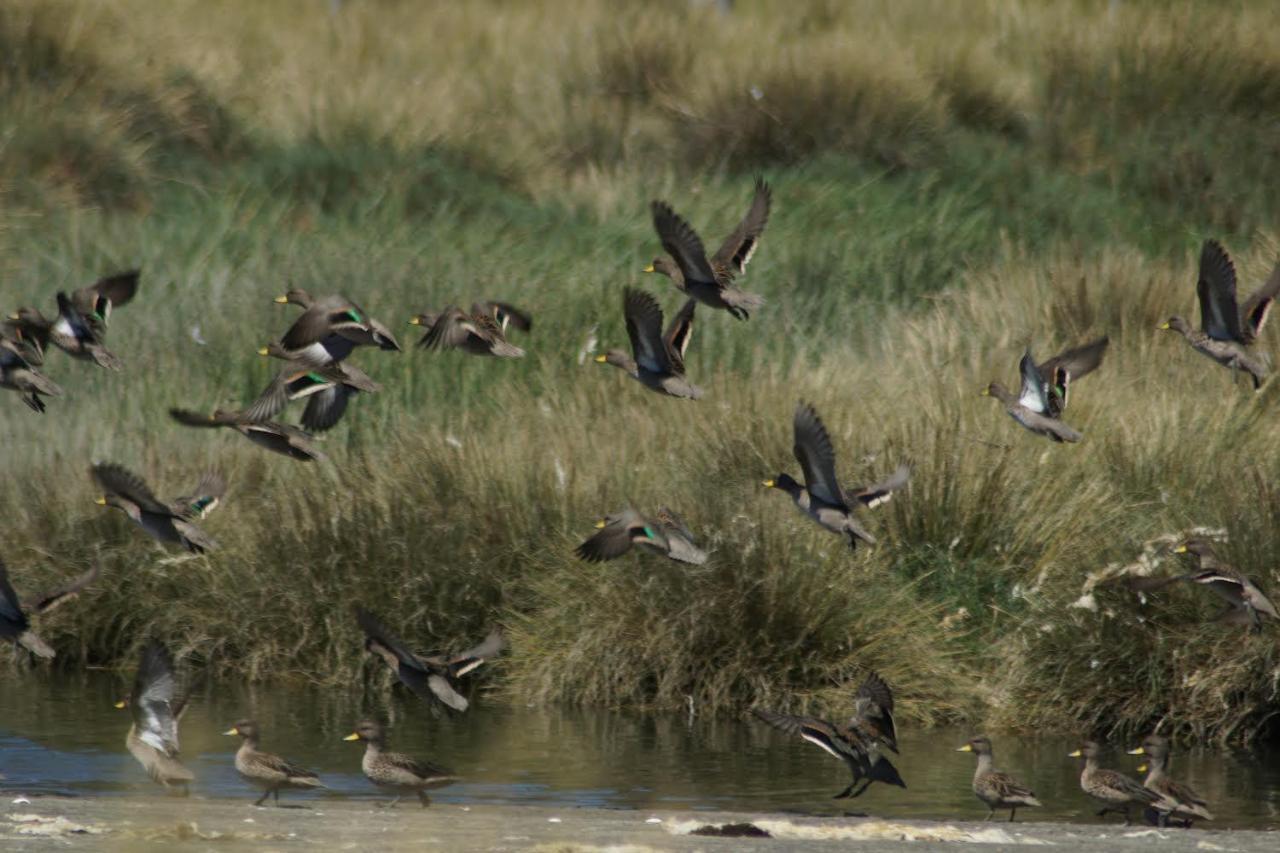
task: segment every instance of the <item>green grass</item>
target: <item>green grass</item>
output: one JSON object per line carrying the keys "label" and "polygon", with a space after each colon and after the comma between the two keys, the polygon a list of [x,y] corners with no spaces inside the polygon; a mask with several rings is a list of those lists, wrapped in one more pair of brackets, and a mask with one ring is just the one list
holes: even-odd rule
{"label": "green grass", "polygon": [[[366,665],[350,606],[363,601],[423,648],[456,645],[504,623],[513,649],[488,678],[494,693],[522,701],[736,711],[759,702],[842,713],[867,667],[883,671],[911,721],[1136,732],[1162,719],[1180,734],[1236,740],[1265,734],[1280,682],[1273,639],[1201,624],[1215,607],[1195,590],[1169,589],[1144,604],[1090,577],[1135,560],[1151,540],[1203,525],[1228,528],[1232,560],[1277,586],[1275,388],[1254,396],[1157,325],[1171,313],[1192,314],[1195,253],[1206,235],[1225,240],[1247,289],[1267,276],[1277,256],[1280,66],[1265,37],[1278,21],[1269,3],[1172,5],[883,3],[741,4],[727,19],[673,2],[651,16],[589,0],[564,0],[566,28],[510,4],[345,3],[338,15],[316,15],[311,5],[10,3],[0,16],[0,278],[4,305],[52,305],[53,292],[132,265],[144,268],[140,297],[113,317],[110,344],[127,365],[116,375],[50,354],[47,371],[67,391],[42,419],[0,398],[6,559],[28,594],[100,555],[108,572],[89,597],[42,623],[62,665],[130,663],[144,635],[155,632],[216,673],[349,684]],[[265,455],[236,436],[179,429],[168,410],[246,402],[272,374],[253,349],[285,330],[294,313],[269,301],[290,285],[350,295],[401,335],[404,354],[358,353],[355,360],[384,386],[323,441],[331,461],[308,466]],[[639,272],[658,250],[646,203],[666,197],[714,244],[742,214],[756,173],[774,184],[774,217],[743,286],[769,299],[750,324],[700,311],[688,371],[709,394],[697,405],[657,397],[578,353],[594,326],[602,348],[624,343],[620,290],[641,285],[678,307],[669,282]],[[915,463],[912,488],[867,522],[882,544],[852,555],[758,481],[792,469],[790,419],[797,399],[813,400],[832,431],[846,479],[880,476],[903,458]],[[223,547],[206,557],[178,561],[93,500],[89,461],[114,460],[144,473],[163,496],[179,493],[210,465],[227,472],[232,493],[204,527]],[[1022,431],[977,391],[997,376],[1009,383],[1028,340],[1042,356],[1101,332],[1114,341],[1102,370],[1076,387],[1067,420],[1087,434],[1081,446],[1055,447]],[[526,360],[498,362],[413,350],[412,313],[482,296],[511,300],[536,316]],[[597,517],[628,502],[680,511],[714,553],[698,571],[637,556],[597,567],[571,557]],[[1070,606],[1092,591],[1097,610]]]}

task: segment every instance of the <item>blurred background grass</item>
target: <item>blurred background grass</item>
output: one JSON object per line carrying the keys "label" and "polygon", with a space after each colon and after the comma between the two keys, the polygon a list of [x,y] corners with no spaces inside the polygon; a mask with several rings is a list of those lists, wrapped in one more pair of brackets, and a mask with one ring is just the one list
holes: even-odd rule
{"label": "blurred background grass", "polygon": [[[423,649],[459,644],[502,622],[514,645],[487,685],[516,700],[734,711],[754,702],[843,713],[867,667],[883,671],[912,721],[1137,732],[1161,720],[1181,733],[1225,739],[1274,734],[1280,670],[1273,626],[1258,637],[1202,622],[1216,607],[1196,590],[1171,589],[1145,602],[1090,580],[1135,560],[1152,540],[1200,525],[1227,528],[1229,558],[1275,588],[1280,459],[1274,387],[1255,396],[1156,326],[1171,313],[1194,314],[1194,255],[1207,235],[1226,241],[1246,290],[1266,277],[1280,252],[1280,59],[1272,38],[1280,17],[1272,3],[738,2],[724,15],[712,3],[557,0],[554,4],[374,2],[13,2],[0,6],[0,278],[4,305],[52,306],[53,292],[135,264],[145,271],[138,300],[114,316],[109,344],[127,363],[118,375],[50,355],[46,371],[67,390],[40,419],[7,394],[0,409],[4,551],[20,591],[36,592],[101,552],[109,573],[88,598],[43,623],[63,665],[126,663],[149,630],[219,673],[349,684],[370,674],[349,605],[364,601]],[[263,454],[236,436],[179,429],[164,414],[169,405],[204,407],[248,401],[271,375],[253,348],[282,332],[294,315],[269,301],[289,285],[348,294],[403,335],[404,354],[356,353],[385,391],[362,399],[324,443],[331,462],[307,466]],[[748,325],[700,313],[689,374],[710,393],[697,405],[659,398],[579,355],[595,327],[602,347],[625,341],[619,295],[626,284],[655,289],[669,312],[679,305],[669,283],[639,273],[658,250],[646,203],[666,197],[714,244],[745,210],[755,173],[774,183],[774,216],[744,285],[770,302]],[[833,433],[845,480],[875,477],[905,458],[916,465],[911,489],[869,522],[882,544],[853,556],[758,482],[793,467],[789,421],[797,397],[814,401]],[[112,459],[142,472],[162,495],[178,494],[208,465],[227,471],[232,493],[205,527],[223,547],[206,558],[176,560],[93,500],[88,462]],[[1082,445],[1056,448],[1021,431],[977,391],[994,377],[1010,382],[1025,343],[1042,356],[1102,332],[1114,341],[1103,368],[1076,388],[1067,420],[1087,433]],[[528,358],[513,364],[412,350],[411,314],[479,297],[507,299],[535,313]],[[570,553],[598,517],[626,503],[679,510],[715,553],[700,571],[634,557],[600,567],[576,562]]]}

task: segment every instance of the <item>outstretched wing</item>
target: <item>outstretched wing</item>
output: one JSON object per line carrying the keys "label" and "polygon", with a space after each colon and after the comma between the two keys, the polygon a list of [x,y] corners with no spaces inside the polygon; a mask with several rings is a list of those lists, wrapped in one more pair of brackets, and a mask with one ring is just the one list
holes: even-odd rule
{"label": "outstretched wing", "polygon": [[204,518],[218,506],[226,490],[225,480],[219,472],[211,470],[202,473],[191,493],[175,498],[171,505],[172,512],[190,520]]}
{"label": "outstretched wing", "polygon": [[1233,263],[1223,247],[1216,240],[1210,239],[1203,244],[1200,257],[1197,290],[1201,311],[1202,330],[1210,337],[1216,340],[1243,342],[1237,300],[1236,274]]}
{"label": "outstretched wing", "polygon": [[369,640],[378,644],[392,653],[400,664],[425,673],[427,669],[422,663],[408,648],[406,644],[393,634],[368,611],[362,607],[357,607],[355,611],[358,624]]}
{"label": "outstretched wing", "polygon": [[627,330],[635,360],[640,367],[652,373],[663,374],[683,374],[683,364],[669,347],[663,337],[662,323],[663,317],[661,309],[652,295],[644,291],[626,287],[623,294],[623,304]]}
{"label": "outstretched wing", "polygon": [[130,501],[145,511],[165,515],[172,515],[172,510],[158,500],[142,478],[122,466],[111,463],[101,463],[91,466],[91,474],[106,492],[117,495]]}
{"label": "outstretched wing", "polygon": [[1241,307],[1241,320],[1246,341],[1251,343],[1261,333],[1276,297],[1280,292],[1280,263],[1277,263],[1268,280],[1248,297]]}
{"label": "outstretched wing", "polygon": [[176,701],[177,684],[172,657],[166,648],[156,640],[150,640],[144,648],[134,684],[131,709],[138,736],[144,742],[172,757],[179,753]]}
{"label": "outstretched wing", "polygon": [[890,476],[879,482],[869,486],[857,485],[845,487],[844,494],[855,499],[868,509],[873,509],[891,500],[894,492],[901,490],[909,483],[911,467],[905,463],[898,466]]}
{"label": "outstretched wing", "polygon": [[835,472],[835,452],[827,430],[812,405],[801,402],[796,409],[793,422],[794,436],[793,452],[803,471],[806,489],[824,502],[834,506],[845,506],[845,500]]}
{"label": "outstretched wing", "polygon": [[33,611],[37,613],[44,613],[73,598],[81,591],[96,579],[100,573],[101,568],[100,564],[95,563],[93,567],[70,581],[66,584],[42,595],[32,606]]}
{"label": "outstretched wing", "polygon": [[1042,380],[1048,383],[1048,415],[1058,417],[1067,406],[1069,386],[1072,382],[1095,370],[1101,363],[1109,343],[1109,337],[1105,336],[1087,344],[1065,351],[1041,364],[1037,368]]}
{"label": "outstretched wing", "polygon": [[458,653],[446,661],[454,677],[459,677],[466,674],[499,655],[506,645],[504,634],[500,628],[495,628],[477,645]]}
{"label": "outstretched wing", "polygon": [[504,334],[509,324],[519,330],[527,332],[531,330],[532,324],[532,318],[528,313],[505,302],[490,301],[485,304],[487,310],[499,324]]}
{"label": "outstretched wing", "polygon": [[731,275],[738,276],[743,274],[747,265],[758,246],[760,238],[769,218],[771,202],[771,188],[763,179],[758,177],[755,186],[755,192],[751,206],[747,214],[712,257],[711,262],[713,267],[727,270]]}
{"label": "outstretched wing", "polygon": [[865,746],[857,742],[836,729],[832,724],[819,718],[791,715],[756,708],[751,710],[755,716],[778,730],[795,735],[817,746],[835,758],[860,769],[864,774],[869,768],[869,762]]}
{"label": "outstretched wing", "polygon": [[879,740],[897,754],[896,728],[893,715],[894,707],[894,699],[890,686],[873,670],[859,687],[855,696],[855,721],[866,732]]}
{"label": "outstretched wing", "polygon": [[717,279],[702,242],[696,231],[665,202],[655,200],[651,205],[653,224],[665,251],[674,259],[686,282],[717,283]]}
{"label": "outstretched wing", "polygon": [[1049,405],[1047,385],[1037,367],[1028,348],[1025,352],[1020,362],[1021,385],[1018,403],[1029,410],[1041,414],[1046,414],[1049,409]]}
{"label": "outstretched wing", "polygon": [[673,318],[663,336],[671,358],[682,365],[692,334],[694,316],[697,303],[695,299],[689,298]]}

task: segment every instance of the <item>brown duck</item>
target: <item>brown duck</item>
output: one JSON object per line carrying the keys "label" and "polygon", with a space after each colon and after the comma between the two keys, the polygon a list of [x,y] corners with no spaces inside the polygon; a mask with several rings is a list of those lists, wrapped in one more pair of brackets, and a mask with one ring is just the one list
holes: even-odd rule
{"label": "brown duck", "polygon": [[654,227],[665,250],[670,257],[657,257],[645,271],[661,273],[670,277],[678,289],[707,306],[728,311],[739,320],[747,320],[751,312],[765,303],[760,296],[744,292],[732,284],[733,280],[743,274],[756,249],[769,217],[771,202],[771,188],[761,179],[757,179],[753,201],[746,215],[713,256],[708,257],[700,237],[692,227],[663,201],[653,201],[651,207]]}
{"label": "brown duck", "polygon": [[1064,352],[1039,365],[1035,363],[1028,347],[1020,362],[1021,386],[1019,395],[1015,396],[999,382],[992,382],[981,394],[991,396],[1002,402],[1011,418],[1030,431],[1057,442],[1078,442],[1083,436],[1060,420],[1067,405],[1071,382],[1095,370],[1101,362],[1110,340],[1104,337],[1090,343]]}
{"label": "brown duck", "polygon": [[355,611],[358,624],[366,637],[365,648],[382,659],[406,687],[433,708],[439,704],[458,712],[467,711],[469,701],[454,688],[451,679],[465,675],[499,654],[504,647],[505,641],[500,631],[493,631],[478,645],[452,656],[416,656],[401,639],[392,633],[369,611],[358,606]]}
{"label": "brown duck", "polygon": [[1130,825],[1130,809],[1134,806],[1149,808],[1166,815],[1175,808],[1176,804],[1128,776],[1117,771],[1101,768],[1099,762],[1100,746],[1096,742],[1087,741],[1068,757],[1082,758],[1086,761],[1079,780],[1083,791],[1104,806],[1096,814],[1101,817],[1111,811],[1124,815],[1124,825]]}
{"label": "brown duck", "polygon": [[144,647],[132,691],[126,699],[116,703],[117,708],[130,708],[133,720],[126,738],[127,749],[143,767],[151,778],[167,790],[177,787],[185,797],[194,775],[181,763],[178,736],[178,722],[186,707],[186,694],[179,694],[173,659],[168,651],[159,641],[151,640]]}
{"label": "brown duck", "polygon": [[1215,240],[1205,240],[1200,254],[1197,288],[1201,319],[1201,329],[1195,329],[1181,316],[1174,315],[1159,328],[1179,332],[1193,349],[1220,364],[1233,370],[1242,370],[1250,375],[1255,390],[1260,388],[1268,373],[1265,361],[1245,351],[1254,342],[1263,328],[1280,287],[1280,263],[1276,266],[1268,280],[1248,297],[1243,305],[1237,304],[1237,283],[1234,265],[1224,248]]}
{"label": "brown duck", "polygon": [[37,369],[30,357],[35,350],[9,338],[0,336],[0,388],[17,391],[26,405],[37,413],[44,413],[46,406],[42,396],[60,396],[62,392],[61,388]]}
{"label": "brown duck", "polygon": [[429,790],[444,787],[459,779],[452,772],[431,762],[418,760],[404,754],[387,751],[385,732],[381,725],[371,720],[362,720],[357,724],[355,732],[345,737],[346,741],[363,740],[366,744],[366,750],[362,760],[362,772],[376,787],[396,794],[387,807],[393,807],[405,794],[416,794],[423,808],[430,806]]}
{"label": "brown duck", "polygon": [[316,298],[301,288],[295,288],[274,299],[276,303],[297,305],[305,310],[279,341],[264,348],[268,354],[316,365],[326,364],[347,358],[356,346],[375,346],[384,350],[400,351],[398,342],[389,330],[348,298],[338,294]]}
{"label": "brown duck", "polygon": [[525,356],[524,350],[508,342],[505,335],[509,325],[524,332],[531,331],[532,319],[528,314],[506,303],[490,301],[473,303],[469,313],[455,306],[449,306],[439,313],[421,313],[410,319],[410,324],[421,326],[427,331],[417,346],[433,350],[442,348],[457,349],[472,355],[516,358]]}
{"label": "brown duck", "polygon": [[676,561],[698,565],[706,564],[708,554],[696,546],[691,531],[672,511],[663,507],[651,519],[630,508],[609,515],[596,523],[597,533],[583,542],[574,552],[578,557],[589,562],[603,562],[621,557],[634,547],[664,556]]}
{"label": "brown duck", "polygon": [[177,543],[195,554],[216,547],[214,542],[193,524],[193,520],[203,518],[217,506],[225,491],[225,482],[218,472],[207,472],[201,476],[193,493],[166,503],[156,497],[142,478],[120,465],[101,462],[91,467],[91,475],[104,492],[96,501],[100,505],[120,509],[150,536],[162,542]]}
{"label": "brown duck", "polygon": [[[18,647],[24,648],[36,656],[47,659],[55,657],[55,651],[31,629],[28,612],[22,607],[19,597],[10,582],[7,567],[0,557],[0,640],[11,640]],[[29,608],[30,614],[42,614],[71,599],[97,578],[100,566],[96,566],[64,585],[39,597]]]}
{"label": "brown duck", "polygon": [[843,725],[818,718],[783,714],[758,708],[751,711],[755,716],[775,728],[814,744],[847,766],[852,774],[851,784],[833,798],[837,799],[861,796],[873,781],[907,788],[891,761],[878,753],[882,743],[897,752],[892,717],[893,698],[888,686],[873,672],[858,690],[853,716]]}
{"label": "brown duck", "polygon": [[986,736],[977,736],[961,747],[958,751],[975,753],[978,757],[978,762],[972,783],[973,792],[988,807],[989,812],[985,820],[990,820],[998,809],[1010,808],[1009,822],[1014,822],[1017,807],[1038,807],[1043,806],[1031,790],[1006,773],[995,769],[991,742]]}
{"label": "brown duck", "polygon": [[664,333],[662,328],[663,314],[654,297],[646,292],[626,287],[623,294],[624,316],[632,350],[632,356],[616,348],[596,357],[597,362],[610,364],[623,370],[634,379],[655,392],[679,398],[700,399],[703,394],[701,389],[691,384],[685,377],[684,357],[691,335],[696,302],[689,298]]}
{"label": "brown duck", "polygon": [[17,329],[24,338],[34,342],[42,352],[50,343],[77,359],[93,361],[103,367],[118,369],[121,362],[104,345],[105,334],[112,309],[124,305],[132,299],[137,290],[140,272],[133,270],[103,278],[92,284],[69,293],[60,291],[57,295],[58,315],[52,320],[46,319],[37,308],[21,308],[10,316],[11,328]]}
{"label": "brown duck", "polygon": [[1141,746],[1129,751],[1130,755],[1145,755],[1148,760],[1148,765],[1137,767],[1138,771],[1149,770],[1144,782],[1145,786],[1177,804],[1177,808],[1162,817],[1185,820],[1189,824],[1196,819],[1212,821],[1213,817],[1207,808],[1207,802],[1188,786],[1167,776],[1170,748],[1167,738],[1152,734],[1145,737]]}
{"label": "brown duck", "polygon": [[168,413],[176,421],[185,426],[200,428],[226,428],[234,430],[264,449],[301,461],[310,461],[324,458],[324,454],[315,447],[310,433],[292,426],[272,421],[256,421],[247,411],[218,409],[207,415],[180,408],[171,408]]}
{"label": "brown duck", "polygon": [[803,485],[786,472],[766,481],[762,485],[786,492],[801,512],[829,531],[845,536],[851,549],[856,549],[858,541],[875,545],[876,539],[861,526],[854,514],[854,506],[874,507],[889,499],[894,491],[905,486],[909,478],[909,468],[899,467],[889,479],[872,486],[858,486],[848,491],[839,484],[835,469],[835,451],[827,430],[812,405],[800,401],[796,409],[793,420],[793,454],[800,465],[804,479]]}
{"label": "brown duck", "polygon": [[315,773],[295,765],[277,755],[259,750],[259,729],[255,720],[246,719],[238,722],[224,734],[228,736],[241,736],[242,742],[236,753],[234,762],[237,772],[248,782],[263,791],[261,797],[253,803],[260,807],[271,795],[278,806],[280,791],[290,789],[308,790],[325,787]]}

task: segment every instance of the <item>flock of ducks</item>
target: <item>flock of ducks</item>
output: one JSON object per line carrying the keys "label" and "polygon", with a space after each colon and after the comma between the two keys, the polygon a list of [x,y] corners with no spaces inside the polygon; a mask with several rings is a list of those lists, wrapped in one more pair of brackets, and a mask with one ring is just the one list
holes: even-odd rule
{"label": "flock of ducks", "polygon": [[[169,414],[184,427],[232,429],[264,449],[301,461],[322,459],[313,436],[338,424],[355,395],[377,393],[379,384],[348,359],[359,347],[398,352],[401,346],[389,329],[344,295],[315,296],[296,287],[274,301],[303,309],[283,335],[258,351],[285,363],[258,397],[241,409],[202,413],[175,406]],[[646,290],[623,288],[622,305],[630,350],[610,349],[595,359],[619,368],[652,392],[697,401],[705,392],[686,377],[684,362],[698,304],[747,321],[765,300],[738,287],[770,218],[771,186],[758,178],[748,212],[710,257],[696,231],[664,201],[651,203],[652,222],[665,252],[644,269],[668,277],[685,298],[668,325],[658,300]],[[57,296],[58,314],[50,320],[35,308],[19,308],[0,325],[0,387],[13,390],[37,413],[63,391],[40,370],[49,346],[115,371],[123,364],[104,344],[111,311],[133,300],[141,277],[136,269]],[[815,407],[802,401],[793,412],[794,454],[803,479],[781,472],[763,485],[786,493],[801,513],[854,548],[877,542],[857,516],[880,505],[908,484],[911,470],[904,463],[878,484],[846,485],[837,478],[835,446]],[[1201,314],[1199,330],[1177,315],[1160,327],[1181,332],[1192,348],[1234,371],[1245,371],[1258,389],[1267,375],[1265,360],[1250,353],[1280,288],[1280,268],[1241,305],[1237,302],[1235,268],[1221,244],[1209,239],[1202,247],[1197,285]],[[754,708],[757,719],[820,747],[847,765],[853,780],[837,797],[858,797],[873,782],[906,787],[882,750],[898,753],[891,689],[873,672],[855,694],[853,715],[845,724]],[[126,747],[156,782],[185,792],[194,777],[180,761],[177,726],[186,704],[169,651],[153,638],[144,645],[132,693],[117,705],[133,712]],[[188,494],[162,501],[139,475],[116,463],[97,463],[89,471],[101,494],[97,503],[120,510],[151,537],[200,554],[217,546],[197,525],[223,500],[227,482],[216,470],[204,473]],[[1011,417],[1028,431],[1056,442],[1078,442],[1083,435],[1062,421],[1072,383],[1100,367],[1110,341],[1105,336],[1037,363],[1028,348],[1021,359],[1018,394],[993,381],[982,393],[1000,400]],[[1146,783],[1098,766],[1099,745],[1088,741],[1074,755],[1084,758],[1081,788],[1104,805],[1100,814],[1140,806],[1158,821],[1212,819],[1200,797],[1167,776],[1169,742],[1153,734],[1134,752],[1150,758]],[[418,656],[366,609],[354,610],[368,652],[380,658],[410,691],[431,705],[462,713],[469,705],[454,682],[501,652],[504,642],[497,630],[475,647],[452,655]],[[452,349],[480,357],[520,358],[526,351],[507,340],[508,330],[532,331],[530,314],[502,301],[483,301],[415,315],[408,321],[426,332],[417,346],[429,350]],[[686,524],[666,506],[649,515],[629,506],[606,516],[574,553],[589,563],[617,559],[634,548],[697,566],[709,560]],[[1227,603],[1222,620],[1259,629],[1262,616],[1277,618],[1276,609],[1254,581],[1219,561],[1208,542],[1193,538],[1177,549],[1198,559],[1197,570],[1172,577],[1132,579],[1133,588],[1146,592],[1183,581],[1206,585]],[[386,750],[386,730],[374,720],[361,720],[347,740],[365,742],[362,771],[376,785],[399,796],[414,793],[426,807],[429,791],[458,778],[443,767]],[[258,806],[283,790],[324,787],[316,775],[260,748],[259,726],[246,718],[225,733],[242,738],[234,764],[243,777],[262,791]],[[55,651],[32,631],[29,618],[68,600],[96,580],[97,566],[24,610],[0,560],[0,637],[44,659]],[[960,748],[979,757],[972,789],[991,811],[1040,806],[1033,792],[993,766],[992,742],[981,735]],[[279,419],[291,402],[307,401],[296,427]]]}

